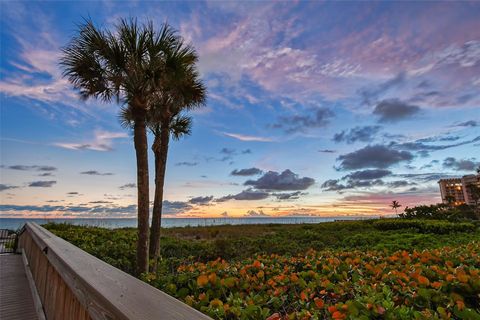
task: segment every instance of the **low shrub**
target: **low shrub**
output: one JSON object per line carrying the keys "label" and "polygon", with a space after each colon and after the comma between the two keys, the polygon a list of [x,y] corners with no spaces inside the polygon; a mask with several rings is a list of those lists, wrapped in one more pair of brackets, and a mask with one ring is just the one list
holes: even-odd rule
{"label": "low shrub", "polygon": [[[162,229],[160,270],[158,274],[145,274],[142,279],[216,319],[448,319],[477,319],[479,315],[480,295],[480,232],[470,232],[473,224],[453,223],[444,221],[409,219],[385,219],[381,220],[325,223],[308,225],[226,226]],[[129,273],[135,270],[136,229],[130,228],[112,230],[95,227],[50,224],[45,227],[84,250]]]}
{"label": "low shrub", "polygon": [[[174,269],[183,262],[206,262],[221,257],[230,261],[245,259],[258,254],[267,254],[294,255],[304,253],[310,249],[319,250],[333,249],[344,250],[356,249],[361,250],[373,249],[377,250],[428,249],[449,245],[458,245],[480,239],[480,232],[462,232],[472,230],[470,225],[465,228],[460,225],[458,232],[453,238],[447,233],[423,233],[412,227],[392,229],[376,225],[381,221],[390,222],[390,219],[379,220],[325,223],[306,225],[268,225],[197,227],[162,229],[161,248],[161,255],[169,270]],[[110,229],[62,224],[46,224],[45,227],[54,233],[93,255],[129,273],[134,273],[137,232],[135,228]],[[215,238],[209,238],[214,230],[220,230]],[[408,219],[394,219],[404,221]],[[425,226],[422,230],[427,230]]]}
{"label": "low shrub", "polygon": [[185,264],[179,267],[175,273],[161,276],[146,275],[146,281],[216,319],[306,319],[478,319],[480,315],[480,242],[473,242],[467,245],[422,251],[398,251],[391,253],[383,251],[310,251],[299,256],[261,255],[235,262],[218,259],[205,263]]}
{"label": "low shrub", "polygon": [[445,234],[455,232],[474,232],[477,228],[475,224],[468,222],[457,222],[457,223],[445,221],[431,220],[422,220],[414,219],[410,220],[398,219],[386,219],[382,220],[374,221],[373,226],[377,229],[383,231],[389,230],[414,229],[418,232],[422,233],[426,233]]}
{"label": "low shrub", "polygon": [[466,205],[462,205],[453,207],[445,204],[437,204],[435,205],[421,205],[410,208],[406,207],[403,213],[399,214],[399,217],[405,219],[422,219],[445,220],[453,221],[470,220],[478,220],[479,218],[473,206]]}

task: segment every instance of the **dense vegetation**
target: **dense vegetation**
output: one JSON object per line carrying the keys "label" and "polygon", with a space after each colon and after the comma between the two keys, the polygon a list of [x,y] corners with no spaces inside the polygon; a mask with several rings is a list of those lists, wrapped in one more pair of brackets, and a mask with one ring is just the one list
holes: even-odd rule
{"label": "dense vegetation", "polygon": [[[162,268],[158,274],[144,274],[143,279],[215,318],[244,319],[280,318],[287,315],[293,319],[371,319],[375,318],[398,319],[444,319],[448,318],[475,319],[480,316],[480,232],[472,222],[458,222],[411,219],[385,219],[385,220],[351,221],[301,225],[269,225],[193,227],[162,229]],[[130,273],[134,273],[136,231],[130,228],[113,230],[51,223],[47,228],[88,252]]]}
{"label": "dense vegetation", "polygon": [[406,207],[403,213],[399,214],[400,218],[407,219],[438,219],[451,221],[474,220],[479,220],[480,218],[479,208],[474,206],[465,205],[456,206],[452,206],[445,204],[435,204],[433,205],[421,205],[410,208]]}
{"label": "dense vegetation", "polygon": [[393,230],[412,229],[420,233],[445,234],[456,232],[472,232],[476,230],[476,225],[470,222],[462,222],[454,223],[446,221],[432,220],[425,220],[413,219],[409,220],[389,219],[382,220],[374,221],[373,225],[376,229],[384,231]]}
{"label": "dense vegetation", "polygon": [[[385,220],[357,221],[347,221],[317,224],[281,225],[249,225],[248,227],[227,225],[221,226],[172,228],[162,230],[162,255],[164,263],[171,270],[186,262],[207,262],[220,257],[227,260],[242,260],[261,253],[268,254],[291,255],[302,254],[310,249],[319,250],[400,250],[436,248],[448,245],[464,244],[474,240],[480,240],[479,234],[472,232],[463,232],[453,235],[444,232],[440,234],[423,232],[428,226],[437,224],[444,225],[452,232],[458,231],[457,224],[443,221],[423,221],[423,230],[404,224],[410,220],[392,219]],[[78,226],[66,224],[49,224],[45,226],[61,237],[88,252],[129,273],[135,271],[135,250],[136,232],[135,228],[112,229]],[[469,231],[472,231],[471,223],[467,223]],[[391,224],[399,224],[393,228]],[[388,232],[393,229],[397,231]]]}
{"label": "dense vegetation", "polygon": [[199,263],[180,266],[176,274],[160,277],[147,277],[147,281],[184,301],[188,304],[218,319],[279,319],[283,316],[293,319],[377,319],[444,319],[453,315],[462,319],[477,319],[480,315],[475,310],[480,304],[480,244],[478,242],[451,248],[433,249],[422,251],[398,251],[391,253],[384,251],[311,251],[298,256],[261,255],[253,258],[231,263],[219,259],[206,264]]}

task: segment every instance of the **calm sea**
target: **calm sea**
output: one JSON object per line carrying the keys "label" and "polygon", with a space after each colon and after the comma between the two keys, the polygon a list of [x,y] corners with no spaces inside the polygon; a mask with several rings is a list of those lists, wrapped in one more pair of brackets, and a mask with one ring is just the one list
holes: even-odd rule
{"label": "calm sea", "polygon": [[[166,228],[176,227],[197,226],[228,225],[269,224],[300,224],[309,223],[307,224],[328,222],[338,220],[358,220],[374,218],[378,218],[378,216],[364,217],[366,216],[347,217],[344,216],[340,217],[289,217],[267,218],[262,217],[248,218],[162,218],[162,226]],[[10,229],[15,230],[22,227],[28,221],[35,222],[41,224],[52,222],[59,223],[68,223],[76,225],[84,225],[108,228],[113,228],[136,227],[138,222],[135,218],[129,219],[123,218],[85,219],[39,219],[17,218],[0,218],[0,229]]]}

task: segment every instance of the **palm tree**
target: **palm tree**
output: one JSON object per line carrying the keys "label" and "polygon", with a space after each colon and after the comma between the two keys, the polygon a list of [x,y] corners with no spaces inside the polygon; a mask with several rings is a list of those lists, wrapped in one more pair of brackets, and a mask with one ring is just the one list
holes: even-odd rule
{"label": "palm tree", "polygon": [[81,97],[85,99],[92,97],[108,102],[115,101],[128,106],[132,113],[133,125],[133,137],[136,154],[137,170],[138,212],[137,274],[148,271],[149,201],[148,154],[146,119],[151,100],[165,71],[164,56],[164,51],[173,41],[173,31],[167,25],[163,25],[159,32],[155,31],[152,22],[139,26],[134,19],[127,20],[121,19],[114,32],[98,29],[89,19],[80,25],[79,32],[64,49],[60,63],[64,69],[64,75],[80,93]]}
{"label": "palm tree", "polygon": [[165,52],[165,72],[161,90],[156,92],[157,98],[150,111],[148,125],[154,136],[154,141],[152,145],[155,161],[155,191],[150,239],[150,256],[153,260],[153,270],[156,271],[157,261],[160,256],[160,234],[164,185],[170,135],[176,140],[183,136],[190,134],[191,118],[183,115],[187,111],[204,106],[206,97],[206,89],[199,77],[196,67],[198,57],[194,49],[184,43],[182,37],[177,37],[174,46],[169,47],[170,50]]}
{"label": "palm tree", "polygon": [[390,206],[393,210],[394,208],[396,215],[397,213],[397,208],[401,207],[401,206],[398,201],[394,200],[393,200],[391,205]]}
{"label": "palm tree", "polygon": [[169,128],[167,130],[163,130],[161,124],[150,123],[150,129],[154,136],[154,142],[152,145],[152,150],[154,154],[155,172],[155,189],[150,238],[150,245],[149,254],[151,259],[153,260],[152,271],[156,271],[157,265],[157,261],[160,255],[160,235],[164,186],[169,143],[170,137],[177,141],[184,136],[191,134],[191,118],[183,115],[176,115],[171,119],[169,123],[162,125]]}

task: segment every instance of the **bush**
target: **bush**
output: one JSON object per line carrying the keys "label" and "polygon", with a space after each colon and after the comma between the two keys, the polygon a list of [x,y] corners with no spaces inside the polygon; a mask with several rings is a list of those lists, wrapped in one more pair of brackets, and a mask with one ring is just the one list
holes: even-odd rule
{"label": "bush", "polygon": [[445,234],[455,232],[472,232],[476,230],[476,225],[472,223],[466,222],[461,222],[457,223],[445,221],[431,220],[418,220],[388,219],[383,220],[374,221],[373,226],[377,229],[383,231],[389,230],[414,229],[418,232],[422,233],[426,233]]}
{"label": "bush", "polygon": [[406,207],[403,213],[399,214],[399,217],[405,219],[423,219],[446,220],[452,221],[469,220],[478,220],[478,216],[476,215],[474,207],[466,205],[464,205],[453,207],[443,204],[438,204],[434,205],[422,205],[410,208]]}
{"label": "bush", "polygon": [[[162,229],[161,247],[161,256],[168,266],[168,270],[174,270],[181,262],[206,262],[220,257],[231,261],[245,259],[258,254],[269,254],[294,255],[304,253],[310,249],[318,250],[335,249],[341,250],[360,249],[394,250],[405,249],[428,249],[442,246],[463,244],[475,240],[480,240],[480,233],[464,232],[473,230],[470,224],[453,227],[458,233],[453,237],[449,236],[450,229],[437,231],[440,227],[419,226],[418,222],[408,226],[403,225],[391,227],[378,225],[379,220],[370,220],[366,221],[349,221],[301,225],[261,225],[193,227]],[[49,224],[44,226],[54,233],[91,254],[129,273],[133,273],[135,269],[135,256],[137,233],[135,228],[110,229],[62,224]],[[411,219],[382,219],[387,223],[394,221],[407,222]],[[435,222],[430,220],[418,220],[425,222]]]}
{"label": "bush", "polygon": [[355,251],[310,251],[297,256],[261,255],[233,262],[218,259],[205,263],[185,264],[180,266],[175,274],[146,278],[147,282],[163,290],[215,319],[266,319],[269,315],[273,319],[471,319],[480,318],[480,262],[478,258],[480,253],[480,243],[473,242],[467,245],[430,250],[409,252],[402,250],[390,253],[369,250]]}
{"label": "bush", "polygon": [[[480,232],[472,232],[473,223],[454,223],[446,221],[411,219],[385,219],[378,220],[297,225],[214,226],[210,227],[162,229],[160,271],[156,274],[144,274],[142,279],[216,319],[263,319],[276,314],[284,319],[435,319],[446,319],[449,313],[453,319],[477,319],[479,311]],[[112,230],[94,227],[48,224],[47,228],[86,251],[127,272],[134,273],[136,229],[130,228]],[[458,232],[453,236],[448,232]]]}

